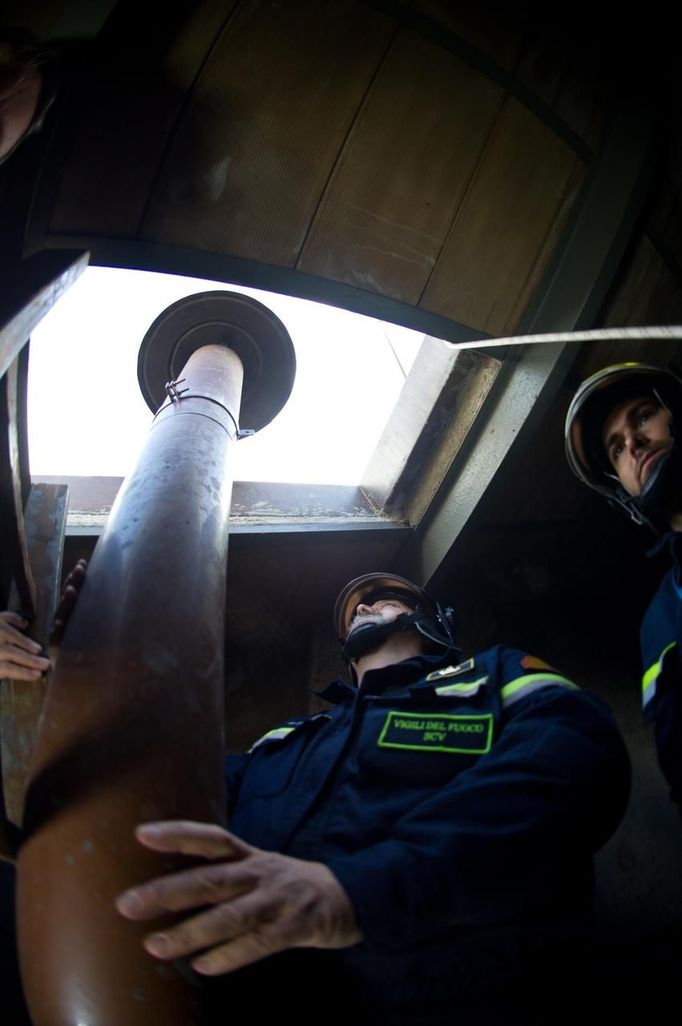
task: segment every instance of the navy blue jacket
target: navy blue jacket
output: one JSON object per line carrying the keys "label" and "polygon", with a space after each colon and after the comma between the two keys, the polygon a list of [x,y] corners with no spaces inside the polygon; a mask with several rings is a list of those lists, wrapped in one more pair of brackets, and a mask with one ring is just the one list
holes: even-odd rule
{"label": "navy blue jacket", "polygon": [[334,872],[352,902],[365,942],[345,951],[320,953],[363,999],[364,1006],[387,1010],[427,1000],[444,1009],[453,992],[479,992],[494,979],[518,975],[520,965],[532,968],[543,945],[573,941],[584,929],[591,901],[592,853],[608,839],[623,815],[629,791],[629,761],[611,714],[600,699],[581,690],[538,659],[499,645],[455,667],[436,657],[420,657],[365,674],[362,691],[336,681],[323,696],[337,703],[331,711],[289,721],[264,735],[246,755],[228,757],[229,828],[256,846],[323,862]]}
{"label": "navy blue jacket", "polygon": [[655,548],[655,553],[667,545],[674,564],[663,578],[643,620],[640,637],[644,672],[642,682],[644,715],[646,723],[655,722],[656,741],[660,765],[671,787],[671,796],[682,809],[682,565],[682,533],[672,532],[664,537]]}

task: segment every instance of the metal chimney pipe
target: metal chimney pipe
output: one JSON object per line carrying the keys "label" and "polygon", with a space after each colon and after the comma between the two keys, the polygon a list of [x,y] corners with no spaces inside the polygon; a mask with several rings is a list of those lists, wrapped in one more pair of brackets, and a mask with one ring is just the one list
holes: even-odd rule
{"label": "metal chimney pipe", "polygon": [[151,327],[141,346],[138,371],[146,401],[161,406],[135,469],[123,485],[90,564],[84,586],[67,629],[42,716],[25,811],[26,837],[18,861],[18,926],[22,978],[34,1026],[188,1026],[199,1021],[198,982],[185,964],[161,965],[145,953],[140,942],[148,927],[124,920],[114,909],[114,896],[131,885],[188,864],[143,850],[133,839],[135,825],[153,819],[179,818],[223,823],[225,806],[222,771],[225,598],[229,515],[232,483],[230,453],[238,433],[242,380],[246,421],[256,429],[274,417],[289,396],[295,371],[294,348],[283,324],[261,304],[242,296],[221,292],[188,297],[166,310]]}

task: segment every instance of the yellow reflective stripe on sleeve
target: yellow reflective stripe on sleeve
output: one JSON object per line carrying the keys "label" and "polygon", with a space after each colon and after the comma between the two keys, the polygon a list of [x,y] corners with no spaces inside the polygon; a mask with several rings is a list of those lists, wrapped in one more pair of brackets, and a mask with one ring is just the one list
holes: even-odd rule
{"label": "yellow reflective stripe on sleeve", "polygon": [[642,678],[642,701],[645,708],[654,697],[656,692],[656,686],[657,680],[661,672],[664,659],[667,652],[676,646],[677,642],[673,641],[664,648],[661,653],[658,660],[647,669]]}
{"label": "yellow reflective stripe on sleeve", "polygon": [[435,693],[441,696],[454,696],[469,697],[476,694],[489,680],[488,675],[471,682],[468,682],[445,685],[435,688]]}
{"label": "yellow reflective stripe on sleeve", "polygon": [[249,754],[256,748],[267,741],[279,740],[285,737],[292,732],[296,728],[293,726],[284,726],[273,729],[262,736],[248,749],[247,754]]}
{"label": "yellow reflective stripe on sleeve", "polygon": [[578,686],[566,678],[558,674],[544,673],[537,673],[522,676],[510,682],[499,690],[504,708],[533,692],[549,686],[562,686],[572,690],[579,690]]}

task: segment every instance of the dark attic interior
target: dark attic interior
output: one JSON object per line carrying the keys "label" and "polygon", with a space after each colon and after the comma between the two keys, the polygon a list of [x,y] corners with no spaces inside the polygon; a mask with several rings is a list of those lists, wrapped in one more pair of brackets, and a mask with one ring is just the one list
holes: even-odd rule
{"label": "dark attic interior", "polygon": [[[0,231],[2,403],[1,608],[34,608],[37,637],[45,643],[63,577],[79,558],[90,559],[122,481],[111,476],[32,475],[25,417],[30,333],[88,265],[181,275],[311,300],[413,329],[424,339],[363,478],[354,485],[234,481],[227,576],[225,731],[229,751],[241,751],[280,721],[324,708],[316,692],[344,669],[330,617],[336,595],[349,579],[371,570],[392,570],[417,582],[454,609],[464,655],[501,642],[532,652],[610,703],[626,741],[633,766],[632,796],[624,822],[596,858],[596,943],[590,959],[599,1006],[629,1022],[634,1008],[662,1009],[674,995],[682,945],[682,830],[641,715],[638,628],[665,562],[644,556],[654,539],[574,479],[564,457],[564,421],[571,398],[581,380],[604,365],[632,360],[662,365],[682,363],[681,328],[657,337],[645,328],[682,325],[682,240],[680,92],[671,13],[655,3],[627,17],[623,10],[421,0],[287,0],[47,1],[28,4],[5,0],[3,22],[28,30],[47,52],[55,91],[42,125],[0,167]],[[4,681],[0,722],[5,803],[10,819],[20,825],[33,745],[46,686]],[[515,344],[520,336],[586,332],[608,328],[603,339]],[[349,393],[345,417],[361,421],[364,410]],[[100,401],[116,404],[116,383]]]}

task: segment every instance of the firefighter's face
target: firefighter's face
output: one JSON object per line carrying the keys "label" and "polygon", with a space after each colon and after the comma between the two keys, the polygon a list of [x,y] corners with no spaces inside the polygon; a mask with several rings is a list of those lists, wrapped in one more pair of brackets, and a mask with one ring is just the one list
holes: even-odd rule
{"label": "firefighter's face", "polygon": [[360,623],[391,623],[404,613],[412,613],[412,608],[408,604],[396,598],[379,599],[371,604],[359,603],[349,625],[348,634]]}
{"label": "firefighter's face", "polygon": [[668,410],[663,407],[652,396],[643,396],[638,398],[626,400],[615,407],[605,421],[602,438],[607,457],[621,484],[630,495],[638,496],[661,458],[672,449],[673,443]]}

